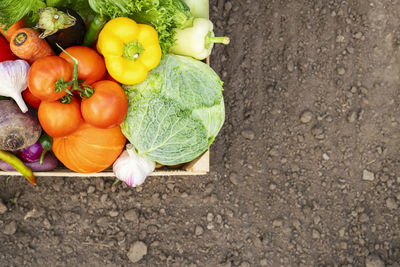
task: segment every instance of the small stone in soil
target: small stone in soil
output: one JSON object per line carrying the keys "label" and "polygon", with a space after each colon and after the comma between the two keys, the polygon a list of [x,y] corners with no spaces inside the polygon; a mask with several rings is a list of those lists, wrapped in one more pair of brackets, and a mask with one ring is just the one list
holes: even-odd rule
{"label": "small stone in soil", "polygon": [[155,225],[150,225],[147,227],[147,231],[149,234],[153,234],[157,232],[158,231],[158,227]]}
{"label": "small stone in soil", "polygon": [[198,224],[195,228],[195,235],[198,236],[202,235],[204,233],[204,229],[200,226]]}
{"label": "small stone in soil", "polygon": [[320,234],[318,230],[314,229],[312,231],[312,235],[313,239],[319,239],[320,238]]}
{"label": "small stone in soil", "polygon": [[386,207],[391,210],[394,210],[398,208],[398,204],[397,204],[395,199],[390,197],[386,199]]}
{"label": "small stone in soil", "polygon": [[303,111],[300,117],[301,122],[303,123],[307,123],[311,121],[313,116],[312,112],[311,112],[307,110],[305,111]]}
{"label": "small stone in soil", "polygon": [[242,262],[239,266],[240,267],[250,267],[251,266],[250,263],[249,263],[246,261]]}
{"label": "small stone in soil", "polygon": [[127,254],[128,257],[131,262],[135,263],[139,261],[146,255],[147,255],[147,248],[146,244],[141,241],[137,241],[132,245],[131,246],[128,253]]}
{"label": "small stone in soil", "polygon": [[42,224],[46,229],[50,229],[51,228],[51,224],[48,219],[45,218],[42,223]]}
{"label": "small stone in soil", "polygon": [[365,266],[368,267],[384,267],[385,265],[384,263],[379,256],[375,255],[370,255],[366,257]]}
{"label": "small stone in soil", "polygon": [[369,217],[366,213],[362,213],[359,218],[359,221],[362,223],[368,222],[369,221]]}
{"label": "small stone in soil", "polygon": [[352,123],[356,121],[357,117],[357,113],[354,111],[353,111],[349,113],[347,117],[348,122]]}
{"label": "small stone in soil", "polygon": [[127,220],[132,221],[138,221],[138,217],[137,213],[135,209],[133,209],[126,211],[124,214],[124,216]]}
{"label": "small stone in soil", "polygon": [[108,195],[107,194],[103,194],[100,198],[100,201],[103,203],[105,203],[108,197]]}
{"label": "small stone in soil", "polygon": [[241,135],[245,138],[249,140],[253,140],[255,138],[255,134],[253,130],[247,129],[248,130],[243,130],[241,133]]}
{"label": "small stone in soil", "polygon": [[17,225],[15,221],[12,221],[6,225],[5,226],[3,232],[4,234],[8,235],[12,235],[16,232],[17,228]]}
{"label": "small stone in soil", "polygon": [[354,38],[357,39],[361,39],[363,35],[361,32],[356,32],[358,33],[354,34]]}
{"label": "small stone in soil", "polygon": [[95,191],[95,187],[93,186],[89,186],[87,190],[87,193],[90,194],[94,193]]}
{"label": "small stone in soil", "polygon": [[287,69],[290,73],[291,72],[294,70],[294,62],[293,61],[289,61],[287,65]]}
{"label": "small stone in soil", "polygon": [[32,211],[27,212],[25,216],[24,215],[24,220],[27,220],[29,218],[38,218],[44,215],[45,212],[44,209],[40,208],[36,209],[35,208],[31,210]]}
{"label": "small stone in soil", "polygon": [[328,154],[327,153],[323,153],[322,156],[323,159],[325,160],[329,160],[330,158]]}
{"label": "small stone in soil", "polygon": [[374,178],[374,173],[371,172],[367,170],[363,170],[363,175],[362,179],[366,181],[373,181],[375,177]]}
{"label": "small stone in soil", "polygon": [[229,177],[229,181],[230,180],[232,184],[237,185],[238,185],[239,182],[237,173],[233,172],[232,172]]}
{"label": "small stone in soil", "polygon": [[364,87],[362,87],[361,86],[360,91],[363,95],[367,95],[368,93],[368,89]]}
{"label": "small stone in soil", "polygon": [[118,211],[110,211],[109,213],[110,217],[117,217],[119,213]]}
{"label": "small stone in soil", "polygon": [[58,192],[59,191],[60,191],[63,184],[64,184],[64,180],[61,178],[59,179],[55,179],[55,180],[52,184],[53,189]]}
{"label": "small stone in soil", "polygon": [[283,221],[279,219],[274,219],[272,223],[273,227],[281,227],[283,225]]}
{"label": "small stone in soil", "polygon": [[312,129],[311,131],[314,137],[317,139],[321,140],[325,138],[324,131],[324,130],[321,125],[315,125]]}
{"label": "small stone in soil", "polygon": [[337,73],[340,75],[344,75],[346,72],[345,68],[341,67],[340,67],[337,69]]}

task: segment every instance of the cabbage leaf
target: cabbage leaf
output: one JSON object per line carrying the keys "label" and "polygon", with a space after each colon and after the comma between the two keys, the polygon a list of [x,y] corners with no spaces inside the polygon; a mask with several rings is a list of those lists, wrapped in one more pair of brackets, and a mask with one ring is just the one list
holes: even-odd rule
{"label": "cabbage leaf", "polygon": [[129,103],[128,113],[125,120],[121,125],[122,131],[127,138],[135,147],[140,155],[145,155],[155,161],[165,165],[174,165],[191,161],[207,150],[214,140],[223,125],[225,117],[222,82],[219,77],[208,65],[189,57],[168,54],[163,57],[158,67],[150,71],[144,82],[134,85],[124,87],[128,97]]}

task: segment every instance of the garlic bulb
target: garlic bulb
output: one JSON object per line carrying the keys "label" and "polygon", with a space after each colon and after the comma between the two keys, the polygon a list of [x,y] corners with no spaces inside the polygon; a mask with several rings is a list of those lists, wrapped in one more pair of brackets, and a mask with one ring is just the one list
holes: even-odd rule
{"label": "garlic bulb", "polygon": [[115,175],[119,180],[123,181],[131,187],[135,187],[142,184],[145,180],[147,176],[154,171],[156,165],[155,162],[143,156],[137,154],[132,144],[128,144],[125,151],[122,152],[118,159],[114,162],[113,167],[113,171]]}
{"label": "garlic bulb", "polygon": [[22,60],[11,60],[9,61],[5,61],[0,63],[0,95],[13,98],[23,113],[27,112],[28,109],[22,97],[21,92],[27,88],[27,78],[30,66],[26,61]]}

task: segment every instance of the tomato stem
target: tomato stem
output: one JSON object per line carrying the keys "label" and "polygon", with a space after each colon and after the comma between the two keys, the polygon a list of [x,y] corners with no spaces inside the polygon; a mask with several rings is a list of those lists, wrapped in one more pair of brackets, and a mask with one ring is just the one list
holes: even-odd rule
{"label": "tomato stem", "polygon": [[80,89],[80,94],[81,98],[86,99],[90,98],[93,95],[94,91],[93,87],[89,85],[82,83],[81,82],[81,87],[83,87],[83,89]]}
{"label": "tomato stem", "polygon": [[60,102],[63,104],[67,104],[71,102],[72,100],[72,94],[70,95],[68,94],[66,95],[60,99]]}
{"label": "tomato stem", "polygon": [[66,51],[57,43],[57,47],[63,51],[61,52],[63,52],[71,58],[73,62],[73,76],[71,81],[72,86],[71,90],[73,91],[77,90],[79,91],[78,71],[78,60],[72,56]]}
{"label": "tomato stem", "polygon": [[72,82],[71,81],[69,82],[64,81],[64,80],[65,79],[61,78],[55,83],[55,87],[54,91],[56,92],[60,92],[65,91],[68,95],[72,95],[72,93],[67,87],[71,85]]}
{"label": "tomato stem", "polygon": [[[93,88],[90,85],[84,84],[82,80],[78,80],[78,60],[71,55],[66,51],[58,44],[56,44],[62,51],[63,52],[71,58],[73,62],[73,76],[71,81],[64,87],[61,88],[66,91],[70,95],[72,95],[71,91],[79,91],[81,98],[86,99],[92,96],[94,92]],[[65,85],[61,82],[65,81],[61,78],[58,82],[63,85],[59,85],[59,87],[63,86]],[[63,101],[67,101],[66,103],[68,103],[72,100],[68,98],[64,99],[66,100],[60,101],[63,103]],[[68,85],[72,84],[72,86],[71,90],[66,89]],[[56,90],[60,90],[56,85]]]}

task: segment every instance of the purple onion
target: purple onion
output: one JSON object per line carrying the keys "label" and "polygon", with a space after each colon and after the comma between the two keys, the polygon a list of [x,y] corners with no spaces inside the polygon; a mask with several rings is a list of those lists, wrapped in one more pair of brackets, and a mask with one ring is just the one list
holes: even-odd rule
{"label": "purple onion", "polygon": [[17,154],[22,161],[29,163],[35,162],[40,160],[41,154],[43,150],[43,149],[39,141],[36,142],[36,143],[28,147],[21,149],[17,152]]}
{"label": "purple onion", "polygon": [[[26,166],[32,169],[32,171],[48,171],[52,170],[56,168],[58,164],[58,161],[54,155],[50,152],[49,152],[44,156],[43,163],[41,165],[39,161],[29,163],[25,163]],[[0,161],[0,169],[4,171],[17,171],[11,165],[1,160]]]}

